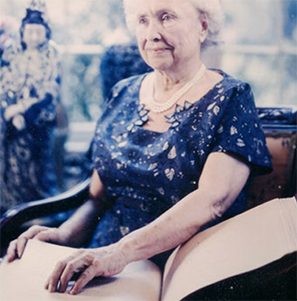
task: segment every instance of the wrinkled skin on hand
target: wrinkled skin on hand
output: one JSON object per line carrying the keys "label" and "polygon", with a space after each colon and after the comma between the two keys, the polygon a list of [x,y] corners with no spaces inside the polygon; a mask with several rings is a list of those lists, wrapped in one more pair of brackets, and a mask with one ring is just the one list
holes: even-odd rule
{"label": "wrinkled skin on hand", "polygon": [[100,276],[112,276],[121,272],[128,263],[122,251],[117,247],[117,243],[109,246],[95,249],[80,249],[72,255],[65,259],[58,262],[55,267],[52,273],[45,284],[45,288],[51,292],[59,292],[63,293],[67,291],[68,284],[75,276],[79,275],[73,286],[67,292],[74,295],[79,293],[93,278]]}
{"label": "wrinkled skin on hand", "polygon": [[29,239],[33,239],[34,238],[42,241],[54,243],[62,245],[67,245],[67,239],[66,235],[62,231],[57,228],[51,228],[43,226],[38,226],[36,225],[31,227],[26,231],[20,235],[17,239],[11,241],[7,250],[7,258],[8,262],[11,262],[18,258],[21,258],[27,243]]}

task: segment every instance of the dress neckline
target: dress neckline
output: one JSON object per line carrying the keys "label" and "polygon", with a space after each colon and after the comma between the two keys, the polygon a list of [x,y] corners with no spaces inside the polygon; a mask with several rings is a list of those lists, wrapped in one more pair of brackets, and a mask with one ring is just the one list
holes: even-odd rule
{"label": "dress neckline", "polygon": [[[169,120],[171,118],[177,114],[179,115],[178,108],[182,108],[182,112],[186,111],[201,104],[205,99],[209,99],[209,97],[213,92],[222,87],[224,82],[229,76],[223,71],[219,69],[210,68],[209,70],[214,71],[220,74],[223,77],[201,97],[197,100],[193,102],[186,101],[182,105],[176,104],[173,112],[168,116],[165,115],[165,118]],[[139,78],[137,82],[137,86],[134,93],[135,93],[135,101],[136,113],[141,120],[144,117],[139,115],[145,110],[149,113],[144,104],[140,103],[140,92],[141,86],[144,80],[150,73],[149,72],[142,74]],[[143,127],[143,125],[146,121],[141,124],[136,124],[138,129],[142,130],[141,131],[157,135],[164,135],[168,133],[173,129],[171,124],[166,131],[156,131]]]}

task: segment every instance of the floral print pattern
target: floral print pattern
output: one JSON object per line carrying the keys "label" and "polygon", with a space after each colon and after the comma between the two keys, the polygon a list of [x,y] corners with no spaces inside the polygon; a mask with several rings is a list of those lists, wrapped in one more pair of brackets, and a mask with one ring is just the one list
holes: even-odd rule
{"label": "floral print pattern", "polygon": [[[188,194],[196,189],[203,168],[209,154],[213,152],[223,152],[235,156],[250,166],[253,172],[265,173],[271,170],[271,161],[265,142],[265,138],[258,119],[250,86],[229,76],[221,71],[217,71],[222,74],[223,79],[197,102],[192,103],[185,101],[183,106],[177,105],[173,114],[166,119],[170,125],[169,129],[162,133],[149,130],[142,126],[147,122],[149,111],[144,106],[139,104],[139,92],[142,81],[146,75],[134,76],[119,82],[114,88],[105,110],[98,122],[93,142],[93,163],[105,187],[105,194],[111,206],[101,218],[91,246],[102,246],[116,241],[128,233],[149,223]],[[237,214],[245,209],[245,188],[229,210],[225,213],[224,218]]]}

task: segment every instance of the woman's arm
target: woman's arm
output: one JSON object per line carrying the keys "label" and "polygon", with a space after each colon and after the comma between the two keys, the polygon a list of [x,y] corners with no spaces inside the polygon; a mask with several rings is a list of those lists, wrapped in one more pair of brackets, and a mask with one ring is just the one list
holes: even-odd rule
{"label": "woman's arm", "polygon": [[81,250],[57,264],[46,285],[47,289],[52,292],[57,290],[59,286],[62,293],[66,290],[68,282],[76,271],[82,272],[70,292],[72,294],[77,294],[90,280],[96,276],[110,276],[119,273],[128,263],[139,260],[149,258],[164,251],[171,249],[186,241],[196,233],[202,226],[218,217],[220,217],[236,198],[247,181],[250,171],[249,167],[240,161],[228,155],[221,153],[213,153],[208,158],[201,176],[198,189],[187,196],[153,222],[146,226],[129,234],[116,243],[106,247],[102,248],[87,250]]}
{"label": "woman's arm", "polygon": [[71,217],[58,228],[50,228],[42,226],[33,226],[23,233],[15,240],[10,243],[7,252],[7,257],[10,262],[17,258],[20,258],[22,255],[28,240],[33,238],[62,245],[77,246],[81,246],[86,241],[87,241],[92,234],[95,227],[98,221],[98,217],[104,209],[104,203],[98,199],[102,196],[103,190],[103,186],[97,172],[94,170],[92,177],[90,187],[90,199],[83,204]]}
{"label": "woman's arm", "polygon": [[228,155],[221,153],[212,153],[207,160],[199,182],[199,188],[188,195],[152,223],[128,235],[118,242],[118,246],[126,255],[129,262],[151,257],[157,254],[175,247],[197,233],[202,226],[215,219],[222,216],[225,211],[229,208],[244,186],[248,178],[250,171],[249,167],[240,161]]}

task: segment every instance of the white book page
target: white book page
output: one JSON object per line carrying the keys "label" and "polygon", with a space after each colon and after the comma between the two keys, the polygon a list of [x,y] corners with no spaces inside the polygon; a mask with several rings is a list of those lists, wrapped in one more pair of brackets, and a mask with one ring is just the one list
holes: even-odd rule
{"label": "white book page", "polygon": [[52,271],[57,261],[66,257],[77,250],[71,248],[58,246],[34,240],[30,240],[26,248],[23,256],[21,260],[17,260],[11,263],[1,263],[0,268],[0,301],[51,301],[55,300],[96,301],[159,301],[161,282],[161,274],[159,268],[150,261],[141,261],[129,264],[119,275],[107,278],[98,278],[93,280],[80,294],[73,296],[68,294],[54,293],[50,293],[43,288],[46,280]]}
{"label": "white book page", "polygon": [[206,286],[236,275],[256,269],[297,250],[297,207],[295,198],[289,198],[287,199],[276,199],[263,204],[200,233],[195,236],[179,249],[175,250],[167,262],[164,275],[162,294],[162,301],[177,301],[197,290]]}

